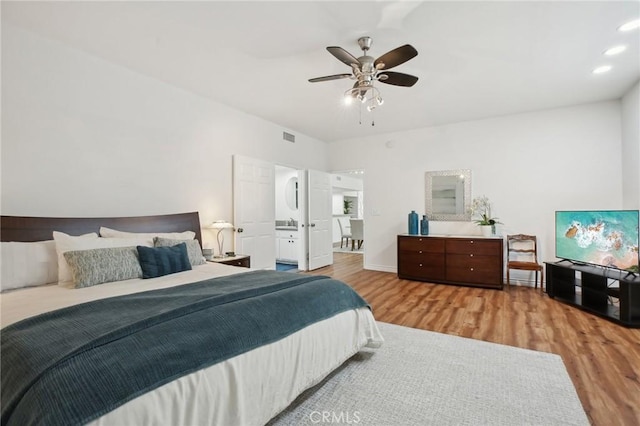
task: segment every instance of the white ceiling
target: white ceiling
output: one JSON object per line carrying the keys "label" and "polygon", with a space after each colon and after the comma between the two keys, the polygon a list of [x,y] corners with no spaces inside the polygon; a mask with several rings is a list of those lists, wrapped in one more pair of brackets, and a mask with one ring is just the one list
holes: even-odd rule
{"label": "white ceiling", "polygon": [[[620,98],[640,77],[640,30],[622,33],[616,27],[640,16],[640,1],[464,2],[300,1],[118,2],[2,2],[2,21],[36,32],[132,70],[261,117],[298,132],[326,141],[565,106]],[[386,103],[375,111],[375,127],[371,127],[371,114],[363,110],[360,125],[358,105],[347,107],[341,103],[342,93],[354,84],[349,79],[309,84],[308,78],[350,72],[349,68],[325,51],[326,46],[339,45],[357,57],[361,55],[356,39],[366,34],[374,39],[369,55],[377,57],[403,44],[412,44],[420,55],[392,70],[417,76],[421,79],[411,88],[378,84]],[[602,51],[616,44],[627,44],[628,50],[616,57],[604,57]],[[590,70],[606,62],[614,67],[608,74],[594,75]]]}

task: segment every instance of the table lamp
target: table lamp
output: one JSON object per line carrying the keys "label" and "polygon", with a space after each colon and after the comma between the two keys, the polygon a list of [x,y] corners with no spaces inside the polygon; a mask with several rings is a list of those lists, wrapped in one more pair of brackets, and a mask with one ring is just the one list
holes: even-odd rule
{"label": "table lamp", "polygon": [[209,227],[213,229],[218,229],[217,236],[217,241],[218,245],[219,253],[215,258],[220,258],[225,257],[223,249],[224,239],[224,232],[223,234],[224,229],[232,229],[233,225],[230,223],[223,220],[214,221]]}

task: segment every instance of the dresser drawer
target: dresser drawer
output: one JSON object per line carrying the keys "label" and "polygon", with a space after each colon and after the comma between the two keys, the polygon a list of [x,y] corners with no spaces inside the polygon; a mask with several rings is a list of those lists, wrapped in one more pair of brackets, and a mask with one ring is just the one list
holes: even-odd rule
{"label": "dresser drawer", "polygon": [[250,268],[250,256],[246,255],[236,255],[236,256],[224,258],[213,258],[208,261],[212,262],[241,267]]}
{"label": "dresser drawer", "polygon": [[501,259],[498,257],[481,255],[449,254],[446,259],[446,277],[448,281],[475,284],[502,285],[502,274]]}
{"label": "dresser drawer", "polygon": [[445,245],[445,240],[437,238],[419,237],[398,237],[398,250],[405,252],[414,252],[437,253],[444,253]]}
{"label": "dresser drawer", "polygon": [[431,264],[438,263],[444,265],[445,254],[442,252],[428,252],[421,250],[412,251],[406,250],[398,250],[398,259],[410,260],[412,262],[430,262]]}
{"label": "dresser drawer", "polygon": [[234,266],[249,268],[250,268],[250,256],[249,258],[248,256],[241,259],[236,259],[226,262],[226,264]]}
{"label": "dresser drawer", "polygon": [[446,241],[446,252],[449,254],[464,254],[483,255],[502,256],[502,240],[472,239],[451,239]]}
{"label": "dresser drawer", "polygon": [[408,259],[403,257],[398,263],[398,274],[400,278],[414,278],[428,281],[431,280],[443,280],[445,277],[445,270],[444,255],[437,255],[420,260],[421,259]]}

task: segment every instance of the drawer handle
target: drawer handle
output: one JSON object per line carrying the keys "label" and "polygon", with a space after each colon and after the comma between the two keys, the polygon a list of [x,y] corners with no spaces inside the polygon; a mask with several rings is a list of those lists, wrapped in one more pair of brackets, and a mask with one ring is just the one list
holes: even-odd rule
{"label": "drawer handle", "polygon": [[421,250],[420,249],[419,254],[422,254],[424,252]]}
{"label": "drawer handle", "polygon": [[475,242],[472,240],[469,242],[472,244]]}
{"label": "drawer handle", "polygon": [[473,271],[474,269],[475,268],[470,268],[470,271]]}
{"label": "drawer handle", "polygon": [[473,257],[475,255],[471,254],[470,253],[470,257]]}
{"label": "drawer handle", "polygon": [[422,267],[424,265],[420,263],[419,266]]}

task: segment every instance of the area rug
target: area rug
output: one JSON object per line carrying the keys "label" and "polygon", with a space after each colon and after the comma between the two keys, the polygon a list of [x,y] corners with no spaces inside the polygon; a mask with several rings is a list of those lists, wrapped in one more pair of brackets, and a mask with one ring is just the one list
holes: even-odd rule
{"label": "area rug", "polygon": [[281,263],[276,263],[276,270],[281,271],[286,271],[297,272],[298,270],[298,265],[285,264]]}
{"label": "area rug", "polygon": [[315,425],[329,423],[363,425],[590,425],[561,358],[557,355],[398,326],[385,323],[378,323],[386,341],[380,349],[362,350],[322,382],[304,393],[289,407],[268,425]]}

